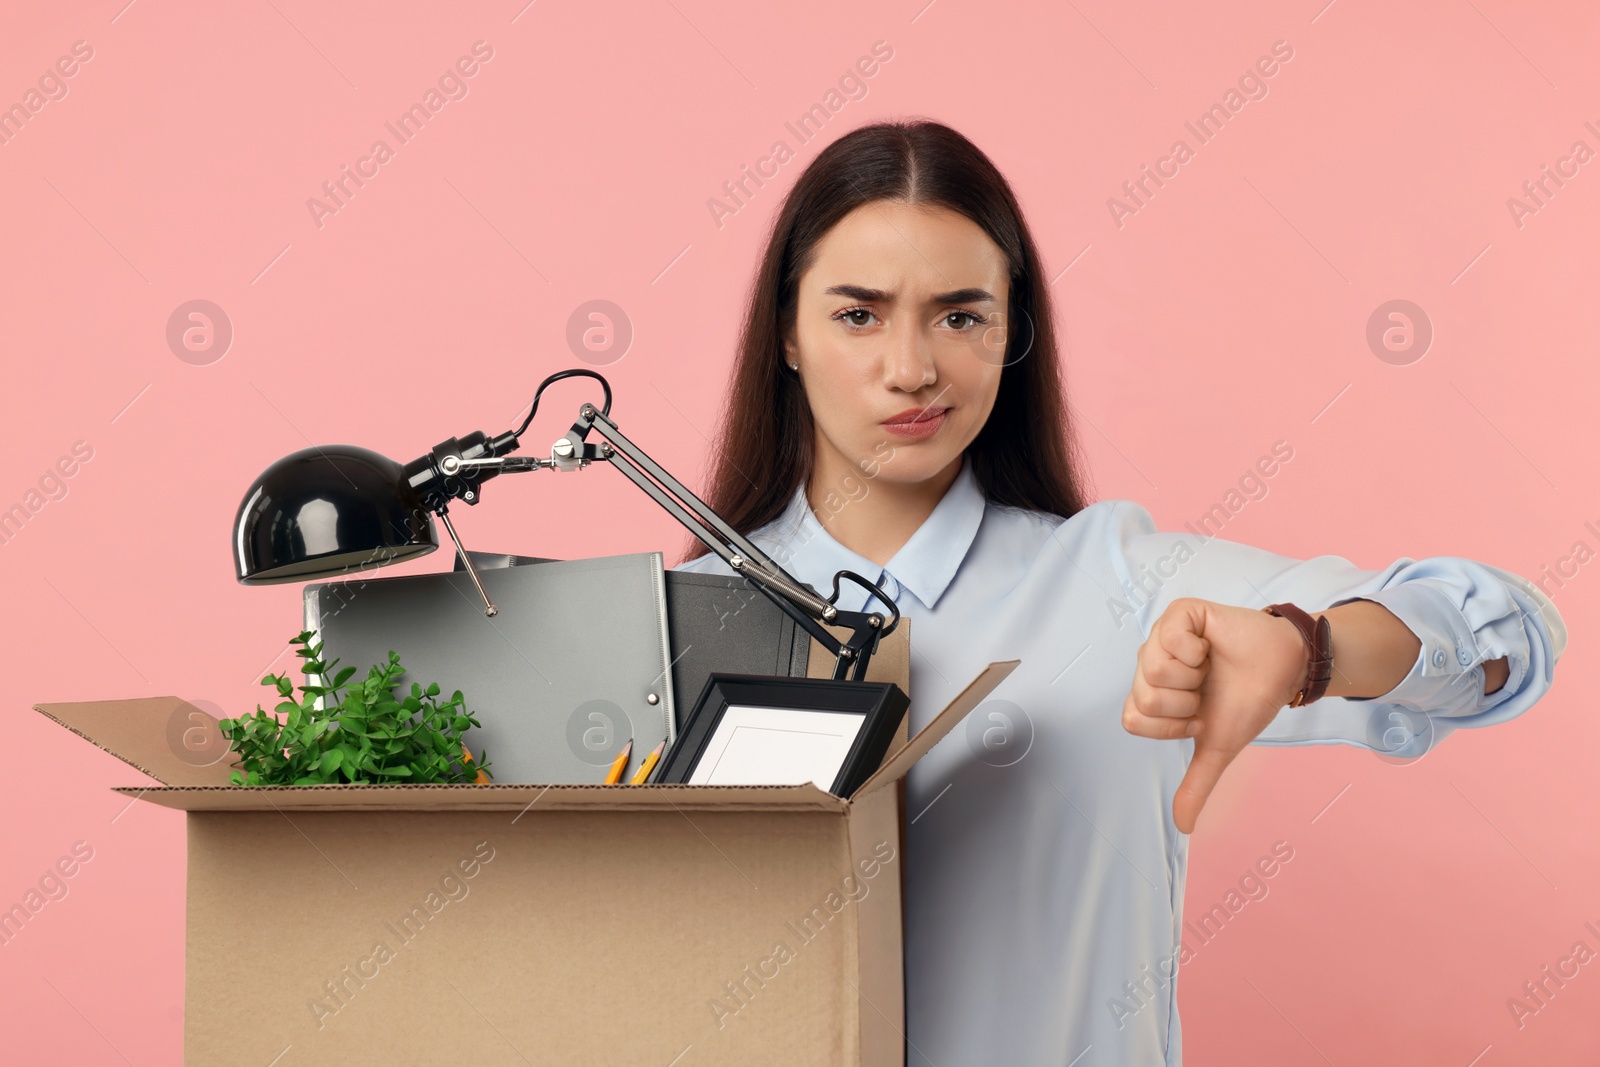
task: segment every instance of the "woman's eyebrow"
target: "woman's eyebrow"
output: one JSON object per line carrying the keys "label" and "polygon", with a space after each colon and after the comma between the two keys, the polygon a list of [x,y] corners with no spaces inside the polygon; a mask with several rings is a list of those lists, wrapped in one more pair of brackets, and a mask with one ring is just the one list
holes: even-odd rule
{"label": "woman's eyebrow", "polygon": [[[832,286],[823,291],[825,295],[839,295],[865,302],[890,302],[894,295],[884,290],[846,283]],[[992,302],[996,299],[989,291],[980,287],[968,287],[934,295],[929,303],[939,304]]]}

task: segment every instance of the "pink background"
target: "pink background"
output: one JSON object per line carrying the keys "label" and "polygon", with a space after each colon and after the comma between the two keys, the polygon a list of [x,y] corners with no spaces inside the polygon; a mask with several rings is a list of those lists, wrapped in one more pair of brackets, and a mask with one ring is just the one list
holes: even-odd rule
{"label": "pink background", "polygon": [[[1506,202],[1600,125],[1596,12],[1580,2],[1227,5],[808,3],[790,10],[716,0],[598,4],[321,5],[295,0],[239,5],[111,1],[14,7],[0,32],[0,105],[19,99],[80,39],[94,55],[0,152],[5,219],[0,291],[7,374],[0,508],[23,502],[57,460],[83,440],[94,453],[0,550],[7,609],[0,799],[7,812],[0,906],[15,904],[79,840],[94,857],[0,954],[0,1030],[18,1062],[176,1064],[182,1033],[184,818],[109,792],[144,777],[29,710],[35,702],[177,694],[229,715],[255,708],[264,671],[290,669],[301,587],[244,588],[234,581],[228,533],[244,489],[271,460],[312,443],[357,442],[404,461],[451,435],[511,428],[544,374],[580,363],[566,342],[567,317],[586,300],[613,300],[633,323],[632,347],[608,368],[623,429],[685,481],[699,487],[748,284],[772,209],[821,144],[869,119],[923,115],[950,123],[986,149],[1016,188],[1042,250],[1063,326],[1068,383],[1098,497],[1136,498],[1170,529],[1209,509],[1281,438],[1295,456],[1226,527],[1227,537],[1298,557],[1334,552],[1373,569],[1401,556],[1462,555],[1540,579],[1600,526],[1593,453],[1600,162],[1591,162],[1519,227]],[[1195,919],[1282,839],[1295,856],[1181,975],[1186,1063],[1577,1064],[1599,1057],[1600,964],[1590,964],[1519,1030],[1505,1002],[1600,923],[1594,708],[1584,693],[1600,568],[1571,564],[1553,595],[1573,635],[1553,693],[1517,722],[1454,736],[1421,763],[1394,767],[1357,748],[1251,749],[1228,775],[1195,834],[1187,904]],[[610,471],[497,483],[487,508],[453,510],[470,547],[567,557],[683,547],[680,528]],[[417,99],[478,39],[494,49],[466,87],[319,229],[305,203]],[[1159,157],[1279,39],[1294,49],[1267,88],[1119,228],[1106,201]],[[1432,348],[1404,366],[1377,359],[1364,335],[1372,311],[1393,298],[1414,301],[1434,324]],[[231,348],[180,361],[165,339],[169,315],[194,298],[219,304],[235,330]],[[786,129],[881,39],[894,53],[807,145]],[[719,228],[706,203],[782,138],[797,156]],[[587,389],[553,389],[532,440],[554,439]],[[449,567],[442,552],[406,569]]]}

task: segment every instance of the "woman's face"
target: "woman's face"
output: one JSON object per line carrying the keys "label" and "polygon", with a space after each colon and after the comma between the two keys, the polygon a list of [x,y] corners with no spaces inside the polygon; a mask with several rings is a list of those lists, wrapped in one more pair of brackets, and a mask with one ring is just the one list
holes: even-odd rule
{"label": "woman's face", "polygon": [[796,325],[786,344],[788,362],[796,363],[816,428],[817,475],[826,485],[851,475],[915,484],[949,471],[982,428],[994,404],[1005,356],[1008,273],[1003,252],[976,223],[956,212],[889,201],[873,201],[850,212],[817,243],[814,262],[799,281]]}

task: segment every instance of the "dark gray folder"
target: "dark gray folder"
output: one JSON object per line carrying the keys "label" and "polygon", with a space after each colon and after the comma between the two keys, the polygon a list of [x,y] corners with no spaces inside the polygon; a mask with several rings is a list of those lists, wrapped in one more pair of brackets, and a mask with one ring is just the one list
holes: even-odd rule
{"label": "dark gray folder", "polygon": [[[745,578],[668,569],[664,574],[675,705],[680,726],[691,712],[711,672],[738,673],[801,678],[807,674],[811,637]],[[470,553],[475,566],[482,570],[555,562],[546,558],[475,552]],[[464,575],[464,567],[457,554],[456,571]]]}
{"label": "dark gray folder", "polygon": [[406,694],[412,682],[438,682],[446,699],[457,688],[482,725],[466,734],[474,755],[484,749],[495,783],[598,783],[630,737],[634,741],[629,776],[658,742],[676,739],[675,695],[668,642],[663,558],[660,551],[485,571],[482,578],[499,613],[486,617],[482,599],[464,571],[314,584],[305,587],[305,625],[323,641],[325,656],[357,669],[350,682],[365,678],[371,666],[386,663],[390,649],[399,654]]}

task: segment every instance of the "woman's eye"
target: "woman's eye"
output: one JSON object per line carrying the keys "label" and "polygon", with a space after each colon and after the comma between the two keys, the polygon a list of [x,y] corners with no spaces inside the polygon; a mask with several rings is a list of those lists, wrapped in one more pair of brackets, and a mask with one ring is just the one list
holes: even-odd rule
{"label": "woman's eye", "polygon": [[[842,321],[854,329],[860,329],[870,325],[876,318],[875,312],[863,307],[843,309],[832,317],[837,321]],[[977,314],[966,311],[953,311],[945,316],[944,321],[959,332],[966,332],[976,325],[984,324],[987,320]]]}

